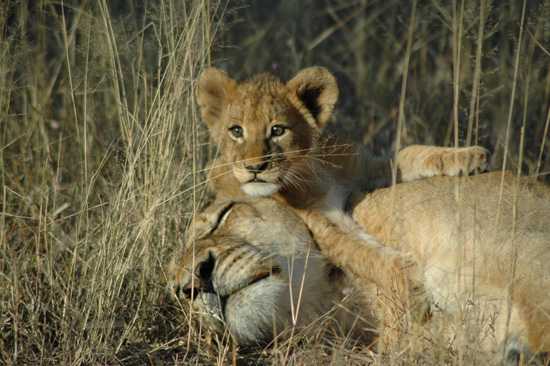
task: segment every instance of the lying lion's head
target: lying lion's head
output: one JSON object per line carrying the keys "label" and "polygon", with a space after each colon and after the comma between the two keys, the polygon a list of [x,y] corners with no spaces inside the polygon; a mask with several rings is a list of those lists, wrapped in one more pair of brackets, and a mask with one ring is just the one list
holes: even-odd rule
{"label": "lying lion's head", "polygon": [[342,330],[348,330],[353,316],[342,308],[336,313],[330,313],[330,309],[344,297],[343,292],[346,280],[343,274],[325,260],[315,247],[310,235],[302,222],[283,206],[270,199],[259,199],[254,201],[227,202],[212,206],[200,216],[195,225],[196,240],[189,243],[180,258],[172,264],[173,288],[180,299],[190,300],[201,321],[217,332],[228,330],[240,345],[252,345],[269,341],[276,335],[293,325],[299,326],[311,323],[326,314],[337,317]]}
{"label": "lying lion's head", "polygon": [[246,194],[259,196],[270,195],[285,186],[300,184],[300,169],[307,169],[307,155],[316,144],[320,130],[329,120],[338,97],[338,89],[335,78],[326,69],[319,67],[311,67],[303,70],[285,84],[270,74],[261,74],[250,80],[238,83],[218,69],[210,68],[203,72],[199,80],[197,97],[203,121],[207,124],[211,135],[220,148],[221,156],[219,163],[231,169],[231,173]]}

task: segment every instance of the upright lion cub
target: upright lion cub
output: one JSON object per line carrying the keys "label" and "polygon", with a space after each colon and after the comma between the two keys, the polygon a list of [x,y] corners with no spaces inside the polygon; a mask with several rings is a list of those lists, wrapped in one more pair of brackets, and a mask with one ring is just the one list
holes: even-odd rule
{"label": "upright lion cub", "polygon": [[[371,158],[364,153],[362,148],[333,136],[321,136],[321,131],[329,120],[339,95],[336,79],[329,71],[321,67],[311,67],[303,70],[285,84],[271,74],[260,74],[249,80],[239,83],[227,76],[223,71],[213,68],[206,69],[199,79],[197,96],[202,118],[207,125],[212,138],[219,146],[220,157],[211,165],[210,182],[217,195],[233,197],[241,195],[266,196],[278,192],[294,206],[303,207],[319,203],[329,190],[336,185],[350,189],[357,188],[350,185],[368,180],[371,187],[376,181],[374,188],[388,186],[391,182],[391,159]],[[487,151],[482,147],[452,148],[413,145],[400,151],[397,158],[397,165],[403,181],[438,175],[455,176],[486,168]]]}
{"label": "upright lion cub", "polygon": [[[303,70],[285,84],[271,74],[263,74],[239,83],[218,69],[208,68],[199,78],[197,96],[202,118],[207,125],[212,138],[219,147],[220,157],[213,162],[209,176],[211,186],[219,198],[233,198],[244,195],[255,196],[272,196],[293,208],[306,223],[324,254],[337,265],[361,278],[368,278],[404,303],[415,302],[416,296],[409,291],[422,287],[415,277],[414,264],[398,252],[381,244],[362,229],[343,211],[349,193],[357,190],[364,181],[376,182],[375,186],[385,186],[391,182],[391,163],[389,159],[370,159],[361,153],[361,149],[334,136],[321,136],[321,131],[331,117],[339,93],[335,77],[323,67],[311,67]],[[487,151],[480,147],[457,149],[416,145],[403,150],[398,154],[397,164],[404,180],[410,180],[433,175],[455,175],[485,168]]]}

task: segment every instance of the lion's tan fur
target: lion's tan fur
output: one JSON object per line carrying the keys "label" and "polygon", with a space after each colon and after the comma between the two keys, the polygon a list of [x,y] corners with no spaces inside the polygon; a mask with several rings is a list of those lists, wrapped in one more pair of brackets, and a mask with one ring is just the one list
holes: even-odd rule
{"label": "lion's tan fur", "polygon": [[[507,334],[518,338],[528,345],[531,352],[550,350],[550,188],[526,178],[518,179],[509,173],[497,172],[469,178],[454,179],[446,178],[436,178],[399,185],[372,193],[354,209],[354,219],[384,243],[411,255],[421,266],[426,290],[441,307],[450,310],[459,307],[472,299],[478,300],[483,308],[496,303],[500,313],[495,322],[496,338],[502,342]],[[356,253],[342,251],[343,262],[346,256],[354,260]]]}
{"label": "lion's tan fur", "polygon": [[[484,334],[475,334],[487,350],[495,353],[508,338],[521,343],[529,353],[549,350],[550,310],[550,266],[550,188],[532,180],[498,172],[465,178],[435,178],[398,185],[369,194],[354,208],[353,217],[382,243],[407,255],[419,265],[419,275],[427,295],[443,313],[434,313],[434,319],[463,313],[464,309],[471,308],[484,319]],[[322,240],[334,240],[323,251],[330,261],[344,268],[363,292],[364,312],[369,315],[377,295],[364,285],[380,279],[376,269],[388,275],[391,262],[378,263],[376,268],[371,267],[372,259],[362,247],[343,241],[337,230],[332,232],[333,224],[323,217],[309,219],[316,211],[310,211],[302,216],[310,231],[296,218],[296,210],[272,199],[264,198],[245,201],[239,200],[228,216],[218,224],[221,209],[212,205],[195,220],[197,251],[184,251],[183,261],[175,262],[175,283],[181,285],[189,284],[182,276],[192,270],[193,252],[198,262],[204,246],[221,252],[229,238],[246,241],[269,254],[293,256],[315,247],[315,232],[321,232]],[[327,280],[337,282],[330,295],[321,275],[306,278],[310,292],[303,296],[304,309],[315,309],[314,303],[326,305],[341,298],[342,285],[350,285],[340,278]],[[391,309],[393,303],[384,301],[383,308],[378,307],[377,318],[383,322],[383,330],[391,337],[399,337],[402,329],[392,322],[400,320],[391,315],[404,309]],[[397,292],[407,284],[395,282],[396,277],[387,275],[388,282],[378,284]],[[453,322],[444,324],[452,336]]]}

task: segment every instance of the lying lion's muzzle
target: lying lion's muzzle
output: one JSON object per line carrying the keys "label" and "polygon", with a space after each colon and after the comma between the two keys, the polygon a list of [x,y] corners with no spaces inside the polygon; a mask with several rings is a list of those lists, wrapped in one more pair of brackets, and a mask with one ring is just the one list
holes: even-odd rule
{"label": "lying lion's muzzle", "polygon": [[214,237],[214,240],[209,239],[196,242],[194,255],[188,253],[176,277],[176,282],[172,288],[176,296],[182,299],[191,301],[193,308],[201,321],[205,321],[212,330],[221,333],[228,329],[238,344],[253,344],[258,341],[272,337],[272,317],[277,318],[280,311],[280,302],[287,303],[288,299],[281,300],[288,291],[288,281],[279,264],[280,258],[271,255],[243,241],[225,237]]}
{"label": "lying lion's muzzle", "polygon": [[196,260],[188,270],[189,275],[179,284],[181,293],[185,297],[190,298],[201,292],[213,293],[223,298],[270,276],[279,274],[281,270],[278,264],[274,262],[272,257],[262,252],[255,247],[247,244],[243,244],[221,249],[215,248],[209,248],[195,256]]}

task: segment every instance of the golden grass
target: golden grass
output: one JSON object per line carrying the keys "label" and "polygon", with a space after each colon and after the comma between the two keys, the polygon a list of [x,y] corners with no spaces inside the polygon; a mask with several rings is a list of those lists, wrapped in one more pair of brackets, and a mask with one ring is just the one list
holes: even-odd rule
{"label": "golden grass", "polygon": [[2,272],[1,355],[5,363],[51,363],[55,364],[114,363],[128,359],[143,360],[178,346],[177,324],[165,315],[163,266],[169,254],[180,241],[189,217],[195,210],[200,192],[198,167],[203,165],[204,153],[200,152],[199,141],[203,141],[194,108],[193,84],[197,73],[208,61],[211,38],[217,26],[213,19],[219,6],[203,0],[187,6],[164,2],[137,13],[131,1],[120,5],[130,14],[116,19],[110,14],[118,9],[107,1],[89,2],[81,6],[41,0],[35,4],[3,6],[12,18],[3,18],[2,101],[4,108],[2,135]]}
{"label": "golden grass", "polygon": [[[344,93],[335,130],[369,141],[376,152],[389,152],[394,142],[397,115],[404,131],[400,145],[412,142],[446,144],[478,141],[496,151],[496,160],[522,165],[527,172],[547,174],[550,79],[548,64],[550,2],[530,2],[520,31],[521,4],[513,1],[504,4],[483,0],[482,8],[465,0],[452,7],[440,1],[417,5],[415,19],[400,1],[283,1],[263,6],[230,7],[223,1],[67,1],[41,0],[26,2],[6,1],[0,9],[0,364],[227,364],[234,360],[280,364],[332,363],[337,364],[386,364],[368,349],[352,340],[325,335],[321,327],[263,351],[238,353],[227,339],[215,341],[203,327],[193,327],[187,309],[166,299],[164,267],[183,239],[190,218],[200,206],[204,195],[204,165],[213,152],[197,114],[193,91],[198,72],[213,59],[240,76],[272,69],[286,77],[305,65],[322,64],[337,73]],[[394,358],[395,363],[441,364],[462,361],[446,344],[417,343],[412,337],[407,348]],[[521,110],[523,118],[515,118],[514,110]],[[213,47],[214,43],[236,48]]]}

